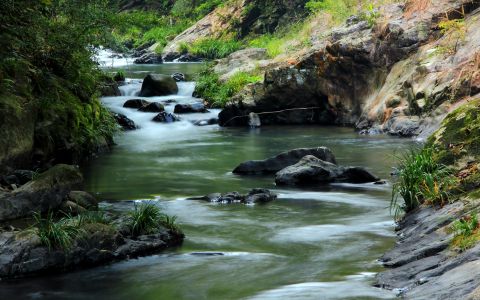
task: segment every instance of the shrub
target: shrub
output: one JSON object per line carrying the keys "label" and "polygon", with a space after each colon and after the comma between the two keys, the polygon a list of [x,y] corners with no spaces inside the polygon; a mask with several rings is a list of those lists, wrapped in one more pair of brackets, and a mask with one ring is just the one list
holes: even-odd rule
{"label": "shrub", "polygon": [[144,234],[150,234],[154,233],[162,226],[168,229],[177,232],[181,232],[175,222],[177,217],[173,216],[170,216],[163,214],[158,206],[151,202],[147,202],[139,205],[135,205],[134,209],[129,215],[129,221],[128,226],[132,235],[136,236]]}
{"label": "shrub", "polygon": [[[396,218],[401,210],[408,212],[416,208],[422,203],[427,202],[431,204],[442,204],[449,199],[449,191],[456,182],[451,175],[451,171],[444,165],[436,162],[433,157],[433,151],[429,148],[425,148],[419,151],[411,150],[399,158],[399,162],[397,180],[393,186],[391,204],[391,208],[395,213]],[[402,196],[404,203],[400,206],[398,197]]]}
{"label": "shrub", "polygon": [[454,233],[454,238],[452,241],[452,246],[456,247],[463,251],[475,245],[479,238],[478,231],[479,226],[478,217],[476,213],[472,213],[468,216],[466,216],[458,220],[457,220],[451,225],[451,229]]}
{"label": "shrub", "polygon": [[56,222],[54,220],[54,216],[53,212],[49,212],[45,218],[42,217],[40,213],[34,214],[34,225],[37,229],[37,234],[42,244],[50,249],[56,248],[59,249],[68,250],[72,245],[74,240],[81,231],[77,225],[70,222],[70,218],[63,218]]}

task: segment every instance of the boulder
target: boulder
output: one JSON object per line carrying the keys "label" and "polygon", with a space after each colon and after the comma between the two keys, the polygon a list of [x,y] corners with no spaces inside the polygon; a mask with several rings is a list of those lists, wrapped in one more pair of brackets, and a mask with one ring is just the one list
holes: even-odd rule
{"label": "boulder", "polygon": [[180,121],[180,118],[177,116],[173,114],[163,111],[156,115],[156,116],[151,120],[155,122],[166,123],[170,123]]}
{"label": "boulder", "polygon": [[143,54],[138,58],[134,60],[135,65],[136,64],[162,64],[163,62],[161,55],[155,54],[157,53],[148,52]]}
{"label": "boulder", "polygon": [[172,74],[171,77],[177,82],[185,81],[186,79],[185,75],[182,73],[177,73],[179,72]]}
{"label": "boulder", "polygon": [[219,193],[215,193],[209,194],[205,196],[188,198],[188,200],[199,200],[211,202],[216,203],[221,203],[225,204],[236,203],[252,204],[259,203],[266,203],[274,200],[278,197],[276,194],[267,189],[259,188],[251,189],[248,194],[241,194],[238,192]]}
{"label": "boulder", "polygon": [[83,191],[71,191],[68,195],[68,200],[81,206],[88,209],[93,208],[97,208],[98,204],[97,200],[94,196],[87,192]]}
{"label": "boulder", "polygon": [[150,104],[150,102],[142,99],[131,99],[129,100],[128,100],[124,103],[123,107],[128,108],[132,108],[139,109]]}
{"label": "boulder", "polygon": [[63,213],[74,216],[85,212],[88,211],[84,207],[74,202],[70,201],[65,201],[64,203],[63,201],[59,207],[59,210]]}
{"label": "boulder", "polygon": [[121,93],[116,82],[112,82],[110,83],[104,83],[104,84],[100,86],[100,92],[101,96],[105,97],[120,96],[121,96]]}
{"label": "boulder", "polygon": [[182,114],[189,113],[205,113],[210,112],[204,107],[206,106],[202,103],[198,102],[199,103],[187,104],[177,104],[174,109],[174,113]]}
{"label": "boulder", "polygon": [[118,124],[122,127],[122,129],[126,131],[130,130],[134,130],[138,128],[137,127],[133,121],[124,115],[123,114],[115,113],[113,115]]}
{"label": "boulder", "polygon": [[275,179],[276,185],[288,185],[293,186],[306,185],[325,184],[334,182],[357,183],[377,182],[380,179],[363,168],[359,167],[341,167],[329,162],[324,161],[312,155],[307,155],[301,159],[298,163],[285,168],[276,173]]}
{"label": "boulder", "polygon": [[164,110],[164,106],[160,103],[156,102],[152,102],[138,109],[139,111],[146,112],[163,112]]}
{"label": "boulder", "polygon": [[0,192],[0,221],[14,219],[29,216],[34,212],[39,212],[43,213],[48,211],[57,209],[61,204],[72,189],[78,189],[83,183],[83,178],[77,167],[67,165],[59,164],[39,175],[38,177],[12,192]]}
{"label": "boulder", "polygon": [[167,95],[176,94],[178,91],[178,87],[175,81],[171,76],[159,74],[150,74],[145,77],[143,82],[139,96],[142,97],[163,96]]}
{"label": "boulder", "polygon": [[263,160],[253,160],[242,163],[236,167],[233,171],[234,174],[273,174],[287,167],[295,164],[306,155],[311,155],[329,163],[336,164],[335,157],[331,150],[325,147],[319,147],[315,148],[300,148],[281,153],[273,157]]}

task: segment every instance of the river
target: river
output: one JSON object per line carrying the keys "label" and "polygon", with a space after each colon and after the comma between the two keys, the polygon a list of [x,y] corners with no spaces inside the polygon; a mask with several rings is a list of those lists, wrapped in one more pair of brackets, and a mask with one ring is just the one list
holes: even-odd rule
{"label": "river", "polygon": [[[272,176],[235,177],[230,171],[244,160],[261,159],[292,148],[326,146],[334,152],[340,164],[364,166],[388,181],[395,154],[411,146],[409,141],[382,135],[363,137],[350,128],[307,126],[262,127],[258,129],[240,128],[222,128],[216,125],[201,127],[195,126],[189,121],[209,118],[218,114],[218,109],[206,114],[183,115],[182,122],[163,124],[151,122],[153,114],[122,108],[123,103],[141,88],[139,81],[147,72],[166,73],[181,72],[192,75],[198,72],[202,64],[172,64],[151,66],[113,67],[125,69],[131,83],[121,88],[125,96],[103,98],[104,104],[112,110],[125,114],[142,128],[116,136],[117,145],[112,152],[101,156],[84,167],[88,190],[97,195],[105,209],[125,210],[131,208],[133,200],[155,200],[167,214],[175,215],[186,236],[183,246],[159,254],[60,275],[15,281],[0,287],[0,299],[94,299],[98,300],[161,299],[392,299],[395,294],[371,286],[375,273],[383,269],[377,259],[394,244],[394,225],[388,209],[392,185],[351,185],[343,184],[304,189],[276,188]],[[240,204],[221,205],[189,200],[185,198],[216,192],[238,191],[245,192],[254,187],[270,188],[279,194],[278,199],[270,204],[249,206]],[[178,95],[148,99],[160,101],[172,99],[180,103],[196,101],[191,95],[194,88],[194,82],[182,82]],[[173,110],[173,104],[166,107],[167,111]]]}

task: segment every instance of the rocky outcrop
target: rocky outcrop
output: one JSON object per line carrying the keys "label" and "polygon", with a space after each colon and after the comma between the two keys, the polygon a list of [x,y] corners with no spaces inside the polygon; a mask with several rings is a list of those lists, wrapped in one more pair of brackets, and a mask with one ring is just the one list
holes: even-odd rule
{"label": "rocky outcrop", "polygon": [[0,279],[24,277],[82,268],[90,267],[110,262],[139,256],[154,253],[169,247],[180,245],[183,241],[184,235],[180,232],[161,227],[155,234],[132,236],[117,229],[123,225],[114,226],[106,224],[94,223],[85,225],[85,232],[81,238],[76,239],[69,251],[55,248],[50,249],[42,244],[35,233],[21,232],[16,231],[0,233]]}
{"label": "rocky outcrop", "polygon": [[215,73],[220,74],[220,81],[225,81],[235,74],[239,72],[251,72],[257,69],[267,66],[270,62],[268,59],[267,50],[263,48],[247,48],[235,52],[223,59],[218,60],[214,68]]}
{"label": "rocky outcrop", "polygon": [[0,221],[9,220],[29,216],[35,212],[39,212],[43,213],[48,211],[57,209],[66,198],[70,191],[81,187],[83,183],[83,177],[78,169],[73,166],[59,164],[38,176],[38,177],[19,188],[11,192],[4,192],[0,191]]}
{"label": "rocky outcrop", "polygon": [[134,63],[137,64],[162,64],[163,62],[162,56],[158,54],[154,53],[144,53],[144,54],[134,60]]}
{"label": "rocky outcrop", "polygon": [[244,195],[237,192],[231,192],[222,194],[218,193],[210,194],[202,197],[198,197],[188,198],[190,200],[201,200],[216,203],[230,204],[231,203],[242,203],[246,204],[265,203],[273,201],[277,198],[276,194],[267,189],[256,188],[251,190],[248,194]]}
{"label": "rocky outcrop", "polygon": [[[457,1],[443,0],[435,3],[430,2],[424,9],[417,11],[406,4],[395,4],[382,7],[379,12],[381,17],[373,27],[361,17],[351,17],[344,26],[333,30],[326,38],[318,39],[312,38],[315,43],[311,50],[292,59],[282,65],[267,68],[264,82],[248,86],[231,100],[236,104],[229,105],[220,113],[219,122],[221,126],[246,126],[249,112],[272,112],[268,114],[260,114],[261,124],[338,124],[355,126],[368,132],[387,132],[391,134],[406,136],[416,135],[437,126],[448,110],[447,100],[478,94],[479,74],[474,71],[478,63],[477,52],[480,39],[478,31],[472,29],[480,25],[478,8],[480,1]],[[446,16],[451,20],[462,17],[459,11],[465,12],[465,30],[463,39],[455,38],[455,32],[441,33],[437,24]]]}
{"label": "rocky outcrop", "polygon": [[325,147],[320,147],[316,148],[300,148],[281,153],[273,157],[263,160],[255,160],[242,163],[236,167],[233,171],[234,174],[272,174],[277,172],[300,161],[305,156],[310,155],[327,162],[336,164],[335,157],[331,150]]}
{"label": "rocky outcrop", "polygon": [[298,163],[285,168],[276,173],[275,178],[275,183],[279,185],[302,186],[309,185],[326,184],[335,182],[354,183],[362,183],[375,182],[380,179],[365,169],[360,167],[342,167],[332,163],[324,161],[314,156],[308,155],[301,159]]}
{"label": "rocky outcrop", "polygon": [[148,74],[144,79],[139,96],[141,97],[164,96],[166,95],[177,94],[178,90],[178,87],[175,81],[171,76],[159,74]]}
{"label": "rocky outcrop", "polygon": [[289,24],[294,21],[300,19],[306,15],[305,4],[307,0],[235,0],[226,5],[220,6],[195,24],[183,32],[165,46],[163,52],[163,57],[165,61],[172,61],[186,54],[180,51],[180,44],[190,44],[198,40],[209,38],[219,38],[226,35],[235,33],[240,38],[245,36],[250,33],[260,34],[265,33],[272,33],[280,26]]}

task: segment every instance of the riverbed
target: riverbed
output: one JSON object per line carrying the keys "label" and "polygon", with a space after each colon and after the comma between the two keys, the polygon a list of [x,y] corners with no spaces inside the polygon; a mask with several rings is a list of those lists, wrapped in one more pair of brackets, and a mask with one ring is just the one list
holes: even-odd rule
{"label": "riverbed", "polygon": [[[142,78],[149,72],[171,74],[175,72],[186,73],[189,79],[202,68],[201,64],[172,64],[150,66],[115,67],[126,71],[128,84],[121,88],[123,96],[102,98],[103,103],[112,111],[125,114],[141,127],[137,130],[118,134],[115,140],[117,145],[111,153],[103,155],[83,167],[88,189],[103,201],[101,205],[104,209],[125,210],[130,208],[133,201],[154,200],[168,214],[175,215],[186,236],[183,246],[160,254],[66,274],[23,280],[0,286],[1,299],[163,299],[390,299],[395,297],[394,293],[372,287],[373,276],[383,268],[376,260],[394,244],[395,239],[389,205],[391,194],[390,173],[397,154],[411,146],[411,141],[382,135],[368,136],[360,135],[351,128],[310,126],[276,126],[257,128],[222,128],[217,125],[198,127],[191,122],[215,117],[219,111],[212,109],[209,113],[182,115],[182,121],[169,124],[151,122],[154,114],[121,107],[125,101],[133,98],[140,88]],[[297,189],[276,188],[272,176],[235,176],[230,171],[244,160],[261,159],[295,148],[326,146],[333,151],[339,164],[362,166],[388,181],[386,185],[363,184],[359,185],[343,184]],[[278,199],[265,205],[218,204],[189,200],[185,198],[217,192],[239,191],[244,192],[256,187],[269,188],[278,194]],[[173,100],[177,103],[189,103],[199,101],[192,96],[195,82],[179,82],[179,94],[149,98],[149,102]],[[174,103],[165,109],[173,111]]]}

